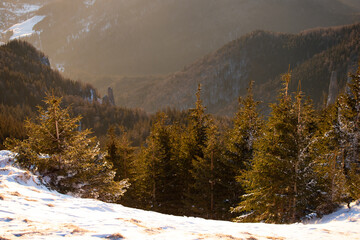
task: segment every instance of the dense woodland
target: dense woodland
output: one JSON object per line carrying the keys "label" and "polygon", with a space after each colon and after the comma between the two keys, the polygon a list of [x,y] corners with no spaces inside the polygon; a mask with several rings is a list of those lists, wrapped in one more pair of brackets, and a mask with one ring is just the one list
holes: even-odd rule
{"label": "dense woodland", "polygon": [[[122,108],[98,101],[91,93],[94,89],[90,86],[62,78],[60,74],[51,70],[44,56],[28,44],[20,41],[13,41],[0,47],[1,112],[0,133],[2,142],[7,138],[5,146],[18,153],[18,163],[46,179],[49,186],[59,191],[150,210],[179,215],[187,215],[218,219],[232,219],[238,221],[285,223],[296,222],[329,213],[341,203],[346,203],[360,198],[360,163],[359,159],[360,117],[360,70],[349,75],[349,81],[335,103],[320,109],[315,109],[311,99],[304,94],[299,81],[295,93],[288,88],[293,83],[291,70],[282,75],[283,87],[279,90],[277,100],[271,104],[269,116],[263,116],[258,109],[259,103],[252,94],[257,82],[250,82],[246,97],[239,98],[237,112],[232,119],[217,117],[207,113],[202,100],[201,84],[196,94],[195,107],[182,111],[168,109],[151,116],[142,111]],[[100,139],[102,143],[102,149],[97,145]],[[36,112],[35,105],[40,106]]]}
{"label": "dense woodland", "polygon": [[168,123],[166,113],[159,112],[146,143],[137,154],[122,155],[129,146],[128,142],[121,140],[115,141],[115,136],[109,135],[111,140],[108,145],[108,151],[117,145],[118,152],[112,150],[109,157],[127,168],[128,176],[132,185],[120,202],[129,205],[173,214],[198,216],[219,219],[232,219],[239,221],[282,223],[305,221],[312,217],[330,213],[341,203],[347,203],[360,197],[359,125],[360,117],[360,67],[356,74],[351,74],[351,80],[347,85],[344,92],[337,98],[336,103],[318,111],[314,109],[312,102],[301,89],[300,83],[297,91],[292,93],[288,90],[291,79],[291,71],[283,75],[283,87],[280,91],[276,102],[271,105],[271,115],[266,119],[260,115],[257,107],[259,103],[253,99],[253,82],[249,86],[247,96],[239,99],[238,111],[232,121],[232,126],[222,131],[213,116],[206,113],[200,97],[200,85],[197,94],[196,108],[189,109],[188,124]]}

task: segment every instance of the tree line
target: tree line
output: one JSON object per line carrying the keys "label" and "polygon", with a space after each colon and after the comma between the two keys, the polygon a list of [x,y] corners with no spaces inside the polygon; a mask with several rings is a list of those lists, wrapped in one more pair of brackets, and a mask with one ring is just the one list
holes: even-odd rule
{"label": "tree line", "polygon": [[90,136],[89,130],[80,129],[80,117],[70,118],[70,109],[61,107],[61,98],[48,95],[45,100],[48,109],[39,108],[38,117],[33,121],[27,120],[24,126],[27,131],[27,137],[23,140],[9,139],[5,145],[17,153],[17,160],[20,165],[40,174],[49,186],[61,192],[74,194],[84,197],[92,197],[107,201],[121,203],[125,205],[177,215],[189,215],[217,219],[230,219],[249,222],[293,223],[332,212],[341,203],[346,203],[360,198],[360,163],[359,159],[360,117],[360,66],[358,71],[350,76],[351,80],[342,94],[338,96],[336,103],[319,110],[315,110],[311,100],[302,92],[300,84],[296,93],[290,93],[291,71],[283,75],[283,87],[280,91],[276,102],[271,105],[271,114],[267,119],[259,113],[257,108],[259,104],[253,97],[253,82],[250,83],[246,97],[240,98],[238,110],[229,127],[225,120],[206,113],[206,108],[201,101],[201,85],[197,89],[195,107],[185,113],[168,111],[159,111],[152,122],[149,136],[141,147],[134,147],[125,128],[118,124],[109,128],[104,151],[100,150],[96,139]]}
{"label": "tree line", "polygon": [[359,157],[360,119],[360,67],[356,74],[350,74],[351,80],[342,94],[338,96],[336,103],[319,110],[315,109],[310,98],[301,90],[301,82],[296,92],[290,94],[291,71],[283,75],[283,86],[275,103],[271,104],[271,114],[267,119],[258,112],[258,103],[252,94],[253,82],[249,85],[247,96],[239,99],[239,107],[230,127],[223,128],[222,122],[206,112],[200,97],[201,87],[198,88],[195,108],[189,109],[187,122],[182,124],[170,121],[165,112],[158,112],[146,142],[138,151],[131,148],[129,142],[109,131],[108,159],[123,172],[119,176],[128,178],[132,185],[119,203],[179,215],[188,215],[219,219],[232,219],[238,221],[255,222],[288,223],[304,221],[315,216],[320,217],[333,211],[342,203],[349,203],[360,198],[360,161]]}

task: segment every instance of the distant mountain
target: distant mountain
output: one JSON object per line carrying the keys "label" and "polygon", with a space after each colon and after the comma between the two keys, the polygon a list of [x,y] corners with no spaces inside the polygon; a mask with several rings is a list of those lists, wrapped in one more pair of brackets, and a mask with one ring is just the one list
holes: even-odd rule
{"label": "distant mountain", "polygon": [[[141,107],[148,111],[153,112],[166,106],[184,109],[191,107],[195,100],[194,93],[199,82],[203,85],[203,101],[210,112],[220,114],[231,114],[235,111],[237,104],[237,97],[244,94],[250,80],[255,80],[255,97],[265,103],[264,107],[266,112],[267,103],[274,101],[281,86],[281,75],[287,71],[290,64],[292,72],[291,90],[295,91],[300,80],[302,90],[313,99],[317,106],[322,105],[327,99],[330,80],[332,73],[336,80],[339,90],[344,87],[347,80],[347,73],[356,67],[359,56],[360,24],[346,26],[309,30],[296,34],[288,34],[263,31],[256,31],[231,42],[218,50],[202,58],[187,66],[182,70],[162,78],[156,78],[146,89],[131,83],[143,80],[124,78],[113,84],[114,92],[118,99],[118,104],[130,107]],[[134,86],[132,91],[123,91],[126,84]]]}
{"label": "distant mountain", "polygon": [[[37,33],[26,39],[48,54],[52,62],[60,69],[65,71],[68,75],[76,78],[80,76],[86,79],[84,74],[109,75],[128,75],[161,74],[173,72],[222,46],[228,42],[238,38],[246,33],[259,29],[281,32],[297,33],[302,30],[315,27],[322,27],[354,23],[359,19],[360,5],[359,1],[353,0],[199,0],[133,0],[129,1],[109,0],[79,0],[75,1],[61,0],[54,1],[36,0],[27,1],[21,0],[7,0],[0,4],[0,11],[8,11],[8,3],[13,4],[12,16],[16,10],[16,6],[23,9],[26,2],[43,7],[36,11],[31,11],[28,15],[24,14],[14,19],[5,17],[1,12],[2,22],[20,23],[33,16],[45,16],[43,20],[34,26]],[[1,29],[5,30],[1,41],[5,42],[11,36],[11,32],[5,31],[12,26],[6,23]]]}

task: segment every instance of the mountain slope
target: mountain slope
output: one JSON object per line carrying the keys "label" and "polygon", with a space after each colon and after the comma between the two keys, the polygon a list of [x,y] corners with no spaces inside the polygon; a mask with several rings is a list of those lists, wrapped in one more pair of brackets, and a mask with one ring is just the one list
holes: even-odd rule
{"label": "mountain slope", "polygon": [[256,31],[231,42],[214,52],[185,67],[182,71],[177,72],[153,83],[152,87],[143,91],[132,91],[139,94],[130,95],[123,92],[114,84],[114,91],[119,100],[118,104],[131,107],[139,103],[139,99],[143,100],[138,106],[152,112],[167,106],[183,109],[190,108],[195,100],[194,93],[199,82],[203,85],[203,99],[210,112],[221,114],[232,114],[236,108],[236,100],[238,96],[245,94],[249,81],[255,80],[255,98],[267,103],[274,101],[281,86],[281,75],[287,71],[290,64],[292,71],[293,79],[291,85],[291,91],[295,91],[301,79],[302,90],[312,98],[317,105],[321,105],[328,92],[331,73],[336,70],[338,83],[341,89],[347,81],[347,73],[356,66],[359,54],[360,24],[340,27],[310,30],[297,34],[288,34],[263,31]]}
{"label": "mountain slope", "polygon": [[235,39],[246,33],[259,29],[295,33],[308,28],[330,26],[353,23],[360,19],[358,14],[360,10],[353,5],[359,5],[351,0],[228,0],[221,1],[211,0],[158,0],[154,1],[140,0],[125,1],[111,0],[76,1],[60,0],[56,1],[48,1],[39,11],[32,13],[46,18],[34,27],[38,33],[27,39],[48,54],[52,61],[65,69],[68,74],[73,77],[82,76],[83,73],[96,74],[137,75],[167,73],[179,70],[185,65]]}
{"label": "mountain slope", "polygon": [[128,130],[131,136],[131,131],[138,124],[142,125],[140,130],[138,125],[131,138],[138,146],[147,134],[150,128],[149,117],[144,111],[137,109],[131,109],[114,106],[108,102],[101,99],[97,93],[97,90],[89,84],[86,84],[63,77],[59,72],[51,69],[49,60],[43,53],[37,50],[31,45],[25,41],[13,40],[4,45],[0,46],[0,145],[1,149],[3,140],[7,137],[25,138],[25,133],[22,124],[23,120],[31,116],[37,110],[36,106],[44,106],[43,100],[48,93],[63,97],[63,107],[71,105],[73,114],[82,116],[81,126],[84,128],[91,128],[98,137],[105,136],[110,125],[120,124]]}
{"label": "mountain slope", "polygon": [[0,47],[0,88],[1,94],[0,99],[0,103],[14,106],[24,104],[29,104],[33,106],[40,105],[45,96],[46,92],[50,93],[53,92],[62,96],[69,95],[76,95],[85,98],[91,98],[91,92],[95,93],[95,89],[89,85],[63,78],[57,71],[53,71],[50,67],[50,63],[47,57],[42,53],[38,51],[32,46],[25,42],[16,40],[8,43]]}
{"label": "mountain slope", "polygon": [[14,165],[12,152],[0,151],[0,239],[58,239],[64,237],[72,239],[180,239],[304,239],[360,239],[360,206],[353,203],[351,209],[341,208],[336,212],[319,220],[313,220],[312,224],[279,225],[258,223],[250,224],[226,222],[189,217],[178,217],[134,209],[90,199],[82,199],[50,191],[41,183],[37,177],[26,171],[20,169]]}

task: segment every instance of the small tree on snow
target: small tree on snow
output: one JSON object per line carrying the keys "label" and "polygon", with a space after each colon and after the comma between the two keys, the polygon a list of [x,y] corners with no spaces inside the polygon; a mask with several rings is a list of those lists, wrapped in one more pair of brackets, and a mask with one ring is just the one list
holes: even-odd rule
{"label": "small tree on snow", "polygon": [[69,108],[60,108],[61,98],[48,95],[44,101],[48,105],[46,109],[39,107],[39,114],[35,122],[27,120],[24,125],[27,131],[28,139],[23,141],[15,140],[7,140],[7,146],[17,153],[17,161],[21,166],[29,169],[44,177],[52,188],[64,193],[72,193],[84,197],[89,197],[98,198],[105,201],[115,201],[124,194],[128,185],[127,181],[114,182],[115,173],[112,169],[112,164],[104,160],[100,155],[100,150],[94,138],[88,137],[91,130],[77,131],[78,125],[81,117],[70,118]]}

